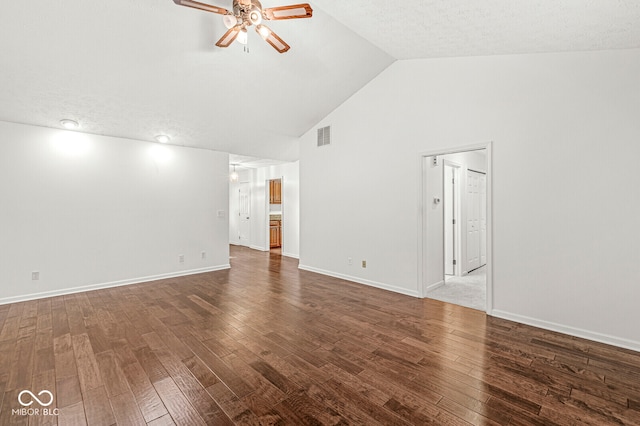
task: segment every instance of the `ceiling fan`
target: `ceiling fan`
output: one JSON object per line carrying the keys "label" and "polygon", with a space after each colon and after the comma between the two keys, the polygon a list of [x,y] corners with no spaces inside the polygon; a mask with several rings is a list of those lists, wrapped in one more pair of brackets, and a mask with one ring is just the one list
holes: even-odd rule
{"label": "ceiling fan", "polygon": [[288,19],[311,18],[313,10],[308,3],[268,8],[263,8],[259,0],[233,0],[233,11],[192,0],[173,0],[175,4],[223,15],[223,21],[228,30],[217,42],[216,46],[223,48],[227,47],[237,39],[242,45],[247,43],[247,28],[254,25],[257,33],[268,43],[280,53],[286,53],[291,47],[268,27],[262,24],[262,20],[283,20]]}

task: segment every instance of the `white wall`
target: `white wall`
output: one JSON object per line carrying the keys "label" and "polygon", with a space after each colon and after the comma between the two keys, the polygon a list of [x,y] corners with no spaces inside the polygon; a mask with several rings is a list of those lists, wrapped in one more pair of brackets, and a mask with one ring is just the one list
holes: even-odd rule
{"label": "white wall", "polygon": [[[299,208],[300,204],[299,197],[299,161],[280,165],[248,170],[240,174],[240,182],[251,182],[251,236],[250,247],[257,250],[266,251],[270,249],[268,236],[267,213],[269,209],[267,202],[267,190],[266,181],[273,179],[282,179],[283,191],[283,241],[282,254],[289,257],[299,258],[299,233],[300,221]],[[237,213],[238,203],[234,198],[237,191],[237,184],[231,184],[230,211]],[[237,243],[238,225],[237,221],[230,222],[229,237],[232,244]]]}
{"label": "white wall", "polygon": [[[640,298],[640,242],[632,220],[640,215],[640,168],[636,164],[640,154],[640,49],[612,51],[398,61],[317,125],[332,125],[333,145],[316,148],[314,128],[301,138],[301,267],[415,295],[419,294],[418,246],[420,217],[420,153],[492,141],[494,270],[493,307],[491,314],[640,350],[640,311],[636,303]],[[368,259],[368,269],[359,267],[359,259]],[[347,257],[358,261],[349,266]]]}
{"label": "white wall", "polygon": [[[214,152],[0,122],[0,183],[2,236],[0,240],[0,303],[179,275],[228,267],[228,155]],[[40,280],[32,282],[31,271],[40,271]],[[178,261],[180,253],[186,257],[183,264]],[[216,216],[219,209],[225,213],[223,217]],[[201,251],[206,251],[206,260],[201,258]]]}

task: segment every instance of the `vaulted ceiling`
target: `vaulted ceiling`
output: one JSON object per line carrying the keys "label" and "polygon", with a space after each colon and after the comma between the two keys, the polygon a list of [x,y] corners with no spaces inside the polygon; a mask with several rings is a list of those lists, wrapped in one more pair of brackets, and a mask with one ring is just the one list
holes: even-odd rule
{"label": "vaulted ceiling", "polygon": [[[297,139],[396,60],[438,57],[631,48],[640,47],[640,3],[636,0],[405,0],[399,3],[382,0],[313,0],[314,18],[271,22],[270,27],[292,46],[290,51],[281,55],[250,31],[248,54],[238,42],[223,50],[214,45],[226,30],[220,15],[177,6],[170,0],[23,0],[3,3],[0,7],[0,120],[58,128],[64,117],[78,121],[83,132],[152,141],[157,134],[168,134],[173,144],[218,150],[240,155],[291,161],[298,157]],[[230,9],[232,0],[200,0]],[[262,0],[265,7],[292,3],[287,1]]]}

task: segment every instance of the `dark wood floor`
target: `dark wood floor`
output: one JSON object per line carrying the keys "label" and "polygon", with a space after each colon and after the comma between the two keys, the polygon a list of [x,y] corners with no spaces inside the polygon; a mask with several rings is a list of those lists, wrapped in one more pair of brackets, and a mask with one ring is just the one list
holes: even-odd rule
{"label": "dark wood floor", "polygon": [[[339,424],[405,424],[464,425],[468,424],[565,425],[640,424],[640,354],[485,316],[482,312],[430,300],[420,300],[298,270],[294,259],[233,247],[232,270],[0,306],[0,424],[112,425]],[[19,391],[51,390],[59,416],[17,416]]]}

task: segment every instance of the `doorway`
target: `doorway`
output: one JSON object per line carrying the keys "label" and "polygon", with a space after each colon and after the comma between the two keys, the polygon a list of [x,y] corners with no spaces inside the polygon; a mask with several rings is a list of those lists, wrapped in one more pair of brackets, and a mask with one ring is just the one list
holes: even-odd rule
{"label": "doorway", "polygon": [[422,181],[422,216],[421,275],[423,296],[488,312],[492,309],[491,293],[491,213],[490,209],[491,185],[490,144],[465,149],[423,154],[422,159],[423,172]]}
{"label": "doorway", "polygon": [[267,187],[268,195],[267,199],[268,213],[267,217],[268,221],[269,239],[268,237],[269,247],[269,251],[273,254],[281,255],[284,242],[283,239],[283,228],[284,222],[283,211],[283,185],[282,187],[283,178],[267,180]]}

